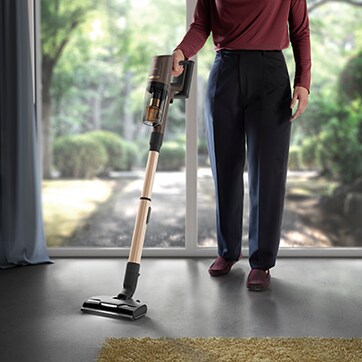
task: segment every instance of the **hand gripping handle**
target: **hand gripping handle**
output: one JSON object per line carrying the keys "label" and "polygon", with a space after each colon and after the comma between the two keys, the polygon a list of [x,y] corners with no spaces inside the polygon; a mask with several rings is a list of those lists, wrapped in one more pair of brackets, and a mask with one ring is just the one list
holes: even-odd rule
{"label": "hand gripping handle", "polygon": [[173,82],[171,82],[171,88],[175,93],[174,98],[177,99],[183,98],[185,99],[189,97],[189,95],[191,84],[194,66],[194,62],[189,60],[187,62],[186,60],[179,63],[184,66],[184,70],[181,75],[176,78],[175,78]]}

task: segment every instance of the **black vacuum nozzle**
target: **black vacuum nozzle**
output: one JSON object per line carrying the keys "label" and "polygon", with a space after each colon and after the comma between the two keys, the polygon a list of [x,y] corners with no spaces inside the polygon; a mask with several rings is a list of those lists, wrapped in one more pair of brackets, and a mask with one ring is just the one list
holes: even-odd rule
{"label": "black vacuum nozzle", "polygon": [[134,320],[141,318],[147,313],[147,306],[139,301],[132,299],[132,297],[135,291],[139,274],[140,265],[137,263],[128,262],[127,264],[122,293],[117,296],[97,296],[88,298],[82,305],[81,310],[83,312],[107,316],[111,316],[119,318],[124,317]]}
{"label": "black vacuum nozzle", "polygon": [[81,311],[83,312],[95,314],[108,316],[112,316],[118,318],[128,318],[134,320],[138,319],[142,317],[146,314],[147,310],[147,306],[139,301],[128,298],[129,299],[120,299],[119,297],[105,296],[96,296],[87,299],[83,304]]}

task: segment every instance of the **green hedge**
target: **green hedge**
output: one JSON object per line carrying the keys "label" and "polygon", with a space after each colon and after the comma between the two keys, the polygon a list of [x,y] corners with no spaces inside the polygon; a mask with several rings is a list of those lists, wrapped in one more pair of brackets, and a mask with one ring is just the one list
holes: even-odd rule
{"label": "green hedge", "polygon": [[105,171],[108,172],[111,170],[120,170],[127,169],[128,161],[127,156],[127,146],[120,136],[112,132],[108,131],[100,130],[95,130],[97,131],[92,131],[85,134],[90,138],[101,144],[105,149],[108,156],[108,160],[105,166]]}
{"label": "green hedge", "polygon": [[158,170],[165,171],[177,171],[181,169],[181,168],[185,166],[185,147],[183,143],[182,144],[178,142],[172,141],[164,142],[161,148],[159,160],[158,165]]}
{"label": "green hedge", "polygon": [[313,137],[307,138],[303,141],[300,151],[301,153],[301,158],[302,164],[304,169],[311,170],[318,170],[319,168],[317,160],[318,135]]}
{"label": "green hedge", "polygon": [[87,134],[94,138],[99,142],[101,142],[106,149],[108,156],[108,162],[106,166],[107,170],[130,170],[138,164],[139,158],[138,149],[134,142],[126,141],[120,136],[114,133],[109,131],[98,130],[89,132]]}
{"label": "green hedge", "polygon": [[54,158],[55,166],[60,172],[62,177],[77,178],[90,178],[96,176],[104,167],[107,164],[108,158],[106,150],[103,145],[98,142],[94,139],[85,134],[83,135],[73,135],[61,137],[55,141],[54,148]]}
{"label": "green hedge", "polygon": [[347,61],[342,71],[339,75],[338,84],[338,91],[337,95],[341,104],[345,104],[357,100],[362,100],[362,86],[361,88],[362,80],[362,51],[361,51]]}
{"label": "green hedge", "polygon": [[349,184],[362,175],[362,153],[361,132],[360,128],[362,124],[362,113],[351,110],[345,119],[332,118],[325,126],[319,136],[319,140],[317,148],[317,158],[323,172],[328,176],[345,184]]}
{"label": "green hedge", "polygon": [[122,168],[118,169],[121,170],[131,170],[134,166],[138,165],[139,159],[139,153],[138,148],[135,144],[135,143],[128,141],[123,141],[123,146],[124,148],[126,161]]}
{"label": "green hedge", "polygon": [[301,151],[300,147],[296,146],[290,146],[289,152],[288,169],[291,170],[295,171],[304,169],[303,168],[303,166],[301,158]]}
{"label": "green hedge", "polygon": [[85,133],[81,135],[74,135],[62,137],[55,141],[54,150],[55,156],[54,158],[55,166],[60,172],[62,177],[81,178],[87,178],[108,173],[113,170],[130,170],[138,163],[138,154],[136,144],[126,141],[116,134],[108,131],[99,130]]}

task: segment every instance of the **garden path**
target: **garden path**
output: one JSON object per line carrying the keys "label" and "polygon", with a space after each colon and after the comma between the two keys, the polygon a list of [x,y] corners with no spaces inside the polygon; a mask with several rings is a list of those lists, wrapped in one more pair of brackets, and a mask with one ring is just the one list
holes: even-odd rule
{"label": "garden path", "polygon": [[[95,213],[88,219],[83,227],[77,230],[69,240],[66,246],[128,247],[130,244],[138,202],[143,183],[143,171],[116,174],[116,183],[111,196],[105,203],[101,204]],[[330,236],[327,232],[307,220],[311,221],[311,213],[315,211],[319,198],[318,193],[323,186],[318,184],[313,173],[301,172],[289,172],[288,176],[287,191],[282,229],[281,246],[286,247],[296,246],[301,247],[313,246],[318,247],[326,247],[333,246]],[[145,247],[176,247],[183,246],[185,242],[185,172],[157,172],[152,197],[152,214],[150,224],[148,225],[145,243]],[[199,245],[208,246],[215,246],[215,213],[213,183],[209,169],[200,169],[198,175],[198,213]],[[248,224],[248,212],[249,208],[248,197],[245,197],[244,206],[244,234],[243,243],[247,244]],[[247,174],[245,174],[245,195],[248,195],[248,185]]]}

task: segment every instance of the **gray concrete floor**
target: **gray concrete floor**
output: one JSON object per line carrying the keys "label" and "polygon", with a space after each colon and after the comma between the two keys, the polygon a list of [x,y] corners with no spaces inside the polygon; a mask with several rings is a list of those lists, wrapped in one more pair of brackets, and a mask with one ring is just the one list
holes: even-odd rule
{"label": "gray concrete floor", "polygon": [[141,273],[135,297],[148,305],[149,310],[146,316],[136,321],[114,319],[80,313],[80,307],[86,298],[100,294],[115,295],[120,291],[127,259],[56,259],[53,265],[22,267],[0,271],[0,360],[5,362],[94,361],[105,337],[177,337],[218,336],[253,337],[272,336],[296,337],[303,336],[332,337],[362,337],[362,259],[280,259],[272,272],[272,288],[265,292],[247,292],[245,282],[249,269],[247,260],[241,260],[226,277],[211,278],[206,271],[212,259],[143,259]]}

